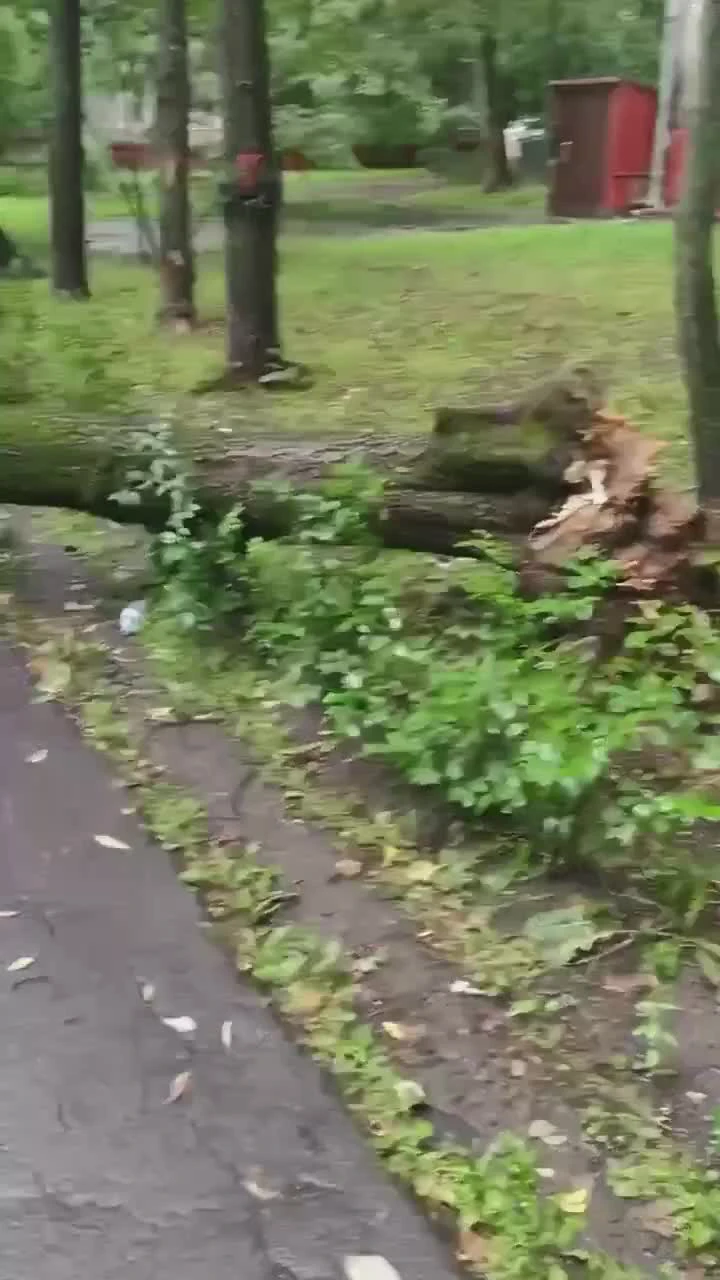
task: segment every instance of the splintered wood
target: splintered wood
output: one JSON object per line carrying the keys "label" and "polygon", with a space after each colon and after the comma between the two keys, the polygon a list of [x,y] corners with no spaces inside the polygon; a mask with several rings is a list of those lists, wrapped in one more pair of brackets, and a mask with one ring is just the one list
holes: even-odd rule
{"label": "splintered wood", "polygon": [[573,459],[563,473],[569,496],[550,516],[537,523],[528,538],[528,564],[537,568],[557,569],[588,546],[610,552],[622,571],[621,585],[634,593],[654,593],[682,586],[691,571],[693,545],[702,534],[702,517],[698,508],[683,494],[673,494],[657,487],[656,464],[662,443],[646,436],[619,417],[595,409],[590,427],[576,439]]}

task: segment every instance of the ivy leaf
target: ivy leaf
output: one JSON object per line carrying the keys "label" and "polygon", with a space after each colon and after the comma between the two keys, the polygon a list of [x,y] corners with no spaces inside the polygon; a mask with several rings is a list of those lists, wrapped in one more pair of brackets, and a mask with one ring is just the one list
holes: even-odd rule
{"label": "ivy leaf", "polygon": [[561,967],[569,963],[579,954],[588,952],[601,941],[615,936],[616,929],[601,926],[588,914],[583,903],[566,908],[555,909],[534,915],[526,922],[524,934],[541,948],[546,963],[554,967]]}

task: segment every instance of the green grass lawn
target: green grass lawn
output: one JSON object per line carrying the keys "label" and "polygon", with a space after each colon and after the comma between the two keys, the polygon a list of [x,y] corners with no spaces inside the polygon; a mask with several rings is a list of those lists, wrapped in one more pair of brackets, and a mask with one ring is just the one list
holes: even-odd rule
{"label": "green grass lawn", "polygon": [[[214,414],[243,428],[393,432],[425,429],[434,404],[505,395],[571,356],[598,361],[608,377],[613,402],[643,427],[674,443],[669,458],[674,468],[685,466],[685,400],[675,350],[672,298],[670,224],[603,222],[556,226],[509,227],[477,232],[392,235],[358,239],[286,236],[282,241],[280,293],[286,352],[312,365],[316,381],[311,392],[286,397],[245,394],[215,401],[190,399],[183,406],[184,419]],[[182,396],[220,367],[223,353],[222,305],[223,281],[219,255],[205,255],[199,263],[199,301],[204,325],[190,337],[157,333],[152,322],[158,287],[152,272],[131,262],[93,261],[93,300],[73,307],[49,301],[46,281],[31,287],[44,316],[43,347],[32,367],[38,409],[56,410],[68,384],[91,403],[97,378],[87,360],[164,396]]]}
{"label": "green grass lawn", "polygon": [[[327,224],[377,227],[418,224],[461,223],[487,219],[508,219],[529,214],[542,215],[545,190],[538,185],[520,186],[509,192],[486,195],[480,182],[447,181],[423,169],[381,171],[358,169],[285,174],[285,221],[296,230]],[[48,241],[48,204],[46,194],[33,188],[33,193],[0,195],[0,223],[28,249],[41,253]],[[87,194],[87,222],[132,215],[127,198],[118,190]],[[193,181],[194,204],[199,218],[207,217],[214,208],[215,175],[199,173]],[[152,184],[148,183],[146,197],[151,211],[156,202]]]}
{"label": "green grass lawn", "polygon": [[[10,195],[0,196],[0,223],[7,232],[16,237],[23,249],[42,252],[46,250],[49,237],[49,208],[47,196],[38,195]],[[113,193],[97,193],[88,195],[86,214],[88,221],[113,217],[128,217],[128,204],[121,195]]]}

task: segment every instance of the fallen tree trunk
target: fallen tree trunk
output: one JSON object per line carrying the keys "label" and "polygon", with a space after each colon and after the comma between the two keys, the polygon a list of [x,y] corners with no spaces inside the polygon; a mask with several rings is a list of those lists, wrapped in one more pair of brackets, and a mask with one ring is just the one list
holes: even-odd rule
{"label": "fallen tree trunk", "polygon": [[[489,458],[486,491],[450,491],[440,458],[430,460],[426,439],[414,437],[383,440],[372,436],[295,440],[291,437],[246,436],[230,438],[207,436],[180,444],[182,463],[187,466],[196,500],[208,513],[221,513],[235,502],[242,502],[247,529],[253,536],[278,537],[291,530],[293,513],[288,491],[311,490],[344,464],[364,464],[386,478],[387,490],[377,528],[387,545],[451,554],[457,542],[479,530],[510,536],[525,536],[548,509],[548,500],[535,490],[507,492],[505,457]],[[143,524],[150,529],[162,528],[167,516],[166,503],[148,490],[133,504],[120,503],[112,496],[128,488],[128,471],[147,468],[148,458],[138,451],[133,428],[105,428],[57,419],[22,436],[8,433],[7,423],[0,421],[0,503],[61,507],[125,523]]]}
{"label": "fallen tree trunk", "polygon": [[[519,542],[529,569],[555,571],[587,546],[611,553],[622,567],[626,583],[635,593],[675,587],[691,566],[693,544],[701,534],[701,518],[693,504],[657,489],[654,470],[659,445],[623,421],[603,414],[601,394],[587,371],[571,369],[512,404],[469,410],[439,410],[434,431],[426,437],[268,438],[264,435],[222,436],[211,428],[199,437],[179,431],[176,444],[198,504],[208,514],[220,514],[235,502],[243,503],[245,524],[251,536],[278,537],[290,531],[295,514],[291,494],[325,482],[341,464],[360,463],[382,476],[386,488],[375,526],[387,546],[457,555],[458,543],[484,531]],[[114,495],[127,488],[128,471],[148,468],[132,427],[86,425],[56,419],[23,435],[8,420],[0,421],[0,502],[68,508],[157,530],[168,516],[164,500],[148,489],[137,495],[133,505],[120,504]]]}

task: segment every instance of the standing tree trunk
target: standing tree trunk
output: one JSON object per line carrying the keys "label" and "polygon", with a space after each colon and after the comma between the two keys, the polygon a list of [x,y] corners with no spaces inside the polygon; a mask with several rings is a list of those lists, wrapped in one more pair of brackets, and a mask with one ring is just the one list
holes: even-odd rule
{"label": "standing tree trunk", "polygon": [[690,421],[700,502],[720,507],[720,343],[712,261],[715,212],[720,204],[720,0],[700,0],[691,19],[696,16],[698,27],[690,33],[687,53],[696,49],[695,67],[686,64],[686,107],[689,136],[686,156],[685,191],[676,223],[676,309],[681,350],[689,399]]}
{"label": "standing tree trunk", "polygon": [[228,379],[238,384],[259,381],[281,363],[276,288],[277,263],[276,242],[281,190],[272,137],[269,62],[263,0],[221,0],[221,67],[224,107],[224,148],[229,180],[225,200],[226,247],[225,254],[227,319],[226,354]]}
{"label": "standing tree trunk", "polygon": [[52,0],[50,7],[50,43],[54,107],[49,166],[52,278],[53,289],[58,293],[77,298],[86,298],[89,292],[87,276],[84,210],[82,120],[81,25],[81,0]]}
{"label": "standing tree trunk", "polygon": [[507,105],[497,58],[497,39],[492,31],[486,31],[483,36],[481,46],[481,55],[484,73],[489,137],[489,157],[490,163],[489,176],[485,187],[489,191],[497,191],[510,187],[513,182],[513,176],[508,159],[504,131],[508,121]]}
{"label": "standing tree trunk", "polygon": [[160,269],[161,291],[160,321],[187,328],[195,322],[192,226],[189,186],[190,151],[189,140],[190,84],[188,62],[186,0],[161,0],[157,84],[156,139],[160,178]]}
{"label": "standing tree trunk", "polygon": [[650,208],[661,209],[665,203],[665,178],[667,151],[670,139],[671,119],[678,77],[679,52],[681,44],[684,11],[683,0],[665,0],[665,10],[663,24],[658,99],[650,174],[648,186],[647,203]]}

